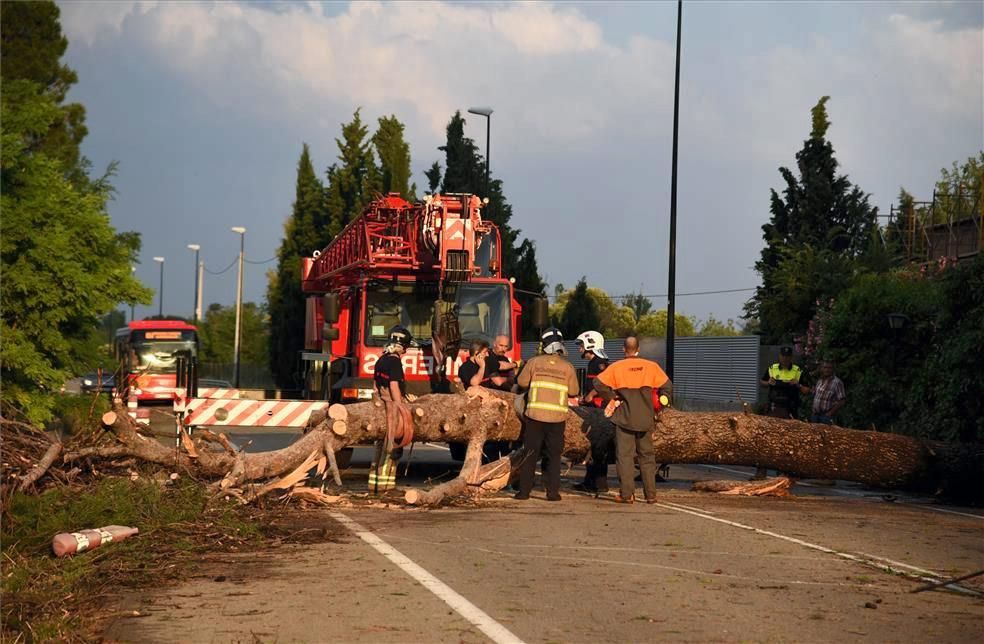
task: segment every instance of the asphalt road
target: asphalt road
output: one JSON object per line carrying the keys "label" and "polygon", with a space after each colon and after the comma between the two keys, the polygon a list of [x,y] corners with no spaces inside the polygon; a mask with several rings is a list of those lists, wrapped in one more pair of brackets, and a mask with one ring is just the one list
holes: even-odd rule
{"label": "asphalt road", "polygon": [[[337,508],[305,511],[300,528],[320,535],[313,544],[282,546],[258,555],[216,557],[204,563],[194,577],[180,586],[129,598],[122,608],[141,619],[120,618],[107,635],[120,641],[269,642],[307,641],[428,642],[855,641],[977,642],[984,638],[984,581],[980,578],[943,590],[911,594],[920,583],[984,569],[984,517],[979,510],[939,505],[927,498],[864,488],[841,481],[833,488],[808,481],[795,485],[792,498],[749,498],[691,492],[695,479],[743,479],[752,473],[747,467],[671,466],[669,481],[660,485],[660,504],[625,506],[574,492],[570,486],[584,475],[579,466],[565,474],[562,503],[546,503],[541,489],[524,503],[503,492],[475,504],[430,510],[407,507],[398,502],[402,490],[387,501],[364,497],[369,451],[359,448],[343,479],[351,499]],[[441,446],[418,445],[407,459],[410,467],[400,486],[423,486],[453,475],[456,467]],[[293,434],[232,432],[235,440],[254,440],[249,449],[272,448],[289,443]]]}

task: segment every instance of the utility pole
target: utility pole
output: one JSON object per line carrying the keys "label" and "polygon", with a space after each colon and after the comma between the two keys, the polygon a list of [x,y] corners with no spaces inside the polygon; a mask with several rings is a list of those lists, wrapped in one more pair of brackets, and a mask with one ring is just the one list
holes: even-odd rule
{"label": "utility pole", "polygon": [[152,259],[160,265],[160,282],[158,295],[159,303],[159,317],[163,318],[163,297],[164,275],[164,267],[165,257],[155,257]]}
{"label": "utility pole", "polygon": [[198,322],[200,316],[199,303],[199,266],[200,250],[201,246],[198,244],[188,244],[187,248],[195,252],[195,290],[193,315],[194,323]]}
{"label": "utility pole", "polygon": [[243,287],[244,251],[244,238],[246,230],[244,227],[232,227],[232,231],[240,234],[241,240],[238,264],[239,266],[236,305],[235,331],[234,344],[234,387],[238,388],[240,384],[240,365],[241,331],[242,295]]}

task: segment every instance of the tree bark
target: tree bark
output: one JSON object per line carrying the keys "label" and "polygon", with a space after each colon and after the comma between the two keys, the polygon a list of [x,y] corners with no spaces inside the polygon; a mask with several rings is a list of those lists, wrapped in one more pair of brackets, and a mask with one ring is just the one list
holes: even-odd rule
{"label": "tree bark", "polygon": [[[657,463],[742,465],[774,468],[800,477],[850,480],[872,485],[937,492],[944,491],[977,494],[984,456],[981,446],[960,446],[924,441],[910,437],[738,413],[697,413],[667,409],[660,415],[653,434]],[[200,448],[196,459],[138,434],[134,424],[122,408],[106,414],[103,424],[114,433],[119,445],[82,450],[66,455],[66,462],[86,457],[131,456],[170,467],[189,468],[206,477],[220,478],[228,475],[240,461],[238,477],[247,482],[282,476],[299,465],[313,453],[324,454],[353,445],[370,443],[383,437],[386,431],[385,410],[377,401],[354,404],[329,414],[291,446],[277,451],[237,455]],[[477,443],[479,450],[472,449],[461,476],[430,491],[408,494],[408,502],[436,503],[451,495],[504,487],[519,465],[520,453],[479,468],[477,455],[484,440],[518,440],[522,426],[513,406],[514,395],[490,390],[483,397],[438,394],[423,396],[411,403],[415,441]],[[611,440],[615,428],[598,408],[573,408],[566,425],[564,455],[576,461],[586,457],[592,442]]]}

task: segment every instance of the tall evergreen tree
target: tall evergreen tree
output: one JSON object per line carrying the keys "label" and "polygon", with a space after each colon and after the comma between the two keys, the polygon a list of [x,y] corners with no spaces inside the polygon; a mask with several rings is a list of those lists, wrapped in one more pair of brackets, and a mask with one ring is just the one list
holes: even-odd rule
{"label": "tall evergreen tree", "polygon": [[416,201],[416,185],[410,183],[411,167],[411,157],[408,143],[404,140],[404,125],[394,116],[378,118],[378,128],[372,139],[380,163],[381,187],[383,193],[395,192],[399,193],[406,199],[410,201]]}
{"label": "tall evergreen tree", "polygon": [[270,314],[269,356],[271,370],[278,385],[286,388],[297,384],[298,368],[298,354],[303,348],[305,324],[305,296],[301,290],[300,264],[303,257],[307,257],[327,244],[325,231],[317,227],[324,219],[324,187],[315,172],[311,159],[308,145],[304,144],[298,164],[294,203],[291,216],[286,220],[284,238],[278,251],[278,265],[268,284],[267,300]]}
{"label": "tall evergreen tree", "polygon": [[64,104],[69,89],[79,80],[76,72],[60,61],[68,46],[68,40],[62,33],[59,20],[60,10],[53,2],[40,1],[36,2],[3,2],[1,26],[3,53],[0,63],[3,80],[10,81],[18,79],[34,82],[41,92],[59,106],[59,112],[44,133],[34,137],[28,144],[28,150],[43,152],[50,158],[60,162],[66,175],[76,182],[86,183],[88,179],[85,173],[87,164],[81,155],[80,146],[88,131],[85,125],[85,107],[77,103]]}
{"label": "tall evergreen tree", "polygon": [[382,177],[375,161],[371,140],[368,135],[368,129],[361,120],[360,110],[356,109],[351,122],[342,125],[342,139],[335,139],[339,150],[338,162],[329,167],[327,174],[326,205],[326,222],[316,227],[326,232],[329,240],[336,235],[382,191]]}
{"label": "tall evergreen tree", "polygon": [[789,303],[784,287],[788,280],[778,281],[782,264],[787,258],[808,248],[820,257],[810,264],[818,266],[863,258],[872,248],[872,241],[877,229],[877,209],[869,204],[867,195],[844,175],[837,175],[838,165],[827,132],[830,126],[825,105],[830,98],[824,95],[812,109],[812,129],[810,137],[796,155],[798,176],[784,166],[778,169],[786,185],[781,196],[771,189],[771,220],[762,227],[766,244],[755,267],[763,282],[746,306],[746,316],[759,318],[763,336],[770,342],[788,341],[793,335],[804,333],[815,311],[816,301],[836,294],[823,284],[824,275],[801,275],[800,287],[810,291],[812,296],[808,302],[795,305]]}
{"label": "tall evergreen tree", "polygon": [[[536,268],[535,245],[527,239],[519,243],[521,230],[511,227],[512,208],[505,198],[501,179],[491,179],[488,191],[489,204],[483,209],[483,217],[497,225],[502,239],[502,255],[504,275],[516,278],[516,286],[519,290],[539,294],[545,294],[545,285]],[[445,193],[461,192],[482,195],[486,192],[485,181],[485,162],[474,141],[464,135],[465,120],[458,110],[450,120],[446,130],[446,143],[438,149],[445,151],[445,169],[441,191]],[[531,327],[529,318],[532,308],[529,294],[520,293],[520,297],[524,304],[524,318],[522,322],[525,337]],[[429,180],[438,176],[439,167],[436,162],[428,175]]]}
{"label": "tall evergreen tree", "polygon": [[61,32],[58,7],[50,2],[27,3],[3,3],[1,58],[2,63],[2,169],[0,173],[0,208],[3,214],[3,234],[0,238],[0,300],[3,304],[0,332],[0,374],[3,404],[14,404],[36,422],[48,419],[53,401],[50,392],[56,391],[72,373],[92,367],[98,360],[92,339],[102,317],[122,302],[149,302],[150,292],[133,278],[131,268],[141,244],[137,233],[118,233],[111,225],[105,206],[113,191],[109,181],[114,165],[101,178],[90,179],[78,147],[85,133],[83,106],[63,103],[69,87],[78,79],[73,71],[59,63],[67,43]]}

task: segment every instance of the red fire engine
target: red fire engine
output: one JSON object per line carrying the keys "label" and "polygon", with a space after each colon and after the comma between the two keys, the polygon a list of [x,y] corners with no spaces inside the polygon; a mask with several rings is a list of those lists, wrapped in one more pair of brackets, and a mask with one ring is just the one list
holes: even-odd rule
{"label": "red fire engine", "polygon": [[198,340],[196,327],[181,320],[151,319],[130,322],[127,326],[118,329],[115,335],[114,355],[123,365],[122,369],[126,377],[126,384],[132,395],[142,402],[152,401],[171,402],[175,393],[177,359],[182,356],[192,359],[197,356]]}
{"label": "red fire engine", "polygon": [[466,194],[431,195],[422,202],[410,203],[393,193],[371,203],[362,214],[349,223],[327,247],[302,261],[302,289],[308,295],[304,360],[307,397],[347,402],[371,398],[373,369],[392,327],[401,325],[410,331],[419,347],[412,348],[403,356],[408,392],[417,394],[446,390],[462,361],[460,353],[474,338],[491,342],[500,334],[510,339],[509,358],[520,360],[519,323],[521,308],[514,298],[512,281],[502,275],[501,240],[497,226],[481,218],[483,203],[477,196]]}

